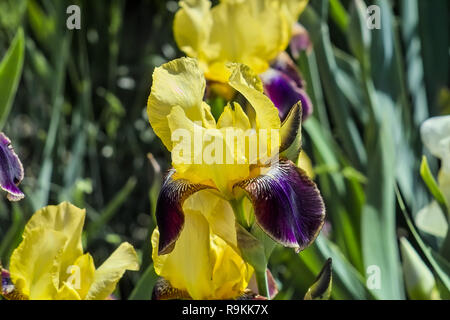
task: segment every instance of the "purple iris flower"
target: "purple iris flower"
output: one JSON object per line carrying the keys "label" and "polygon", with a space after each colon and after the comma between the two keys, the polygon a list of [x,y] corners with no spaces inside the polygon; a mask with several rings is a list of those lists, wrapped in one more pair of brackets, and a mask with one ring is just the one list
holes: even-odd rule
{"label": "purple iris flower", "polygon": [[4,134],[0,132],[0,186],[3,190],[7,192],[7,196],[8,200],[12,201],[16,201],[20,200],[25,197],[23,193],[18,187],[18,186],[22,180],[24,175],[23,167],[18,157],[14,151],[12,147],[10,139]]}

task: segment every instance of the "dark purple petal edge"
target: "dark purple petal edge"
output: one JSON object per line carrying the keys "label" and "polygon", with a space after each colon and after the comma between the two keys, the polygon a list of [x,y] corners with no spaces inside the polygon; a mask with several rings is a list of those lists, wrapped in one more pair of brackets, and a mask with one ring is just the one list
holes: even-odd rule
{"label": "dark purple petal edge", "polygon": [[245,180],[235,185],[234,187],[239,187],[246,191],[253,204],[256,220],[262,229],[272,238],[284,246],[294,248],[298,251],[302,250],[312,243],[317,236],[324,222],[325,216],[325,207],[320,193],[314,182],[308,177],[304,171],[297,167],[289,160],[281,159],[278,164],[273,166],[267,173],[251,179]]}
{"label": "dark purple petal edge", "polygon": [[210,186],[199,184],[194,184],[184,179],[173,179],[174,169],[171,169],[166,176],[157,201],[156,210],[156,219],[160,235],[159,242],[158,254],[161,255],[170,253],[173,249],[178,238],[184,226],[184,214],[182,208],[183,202],[191,195],[201,190],[211,188]]}
{"label": "dark purple petal edge", "polygon": [[12,201],[16,201],[21,200],[24,196],[23,192],[17,187],[23,179],[24,173],[22,164],[20,160],[12,148],[10,139],[4,134],[0,132],[0,187],[8,193],[7,196],[8,200]]}

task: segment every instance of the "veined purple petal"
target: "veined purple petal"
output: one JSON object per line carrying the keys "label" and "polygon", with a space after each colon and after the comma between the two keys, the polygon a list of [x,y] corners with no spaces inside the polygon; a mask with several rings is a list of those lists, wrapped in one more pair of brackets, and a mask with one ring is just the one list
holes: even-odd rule
{"label": "veined purple petal", "polygon": [[283,121],[293,106],[300,100],[302,105],[303,119],[304,119],[312,113],[312,104],[307,94],[303,88],[299,87],[295,81],[294,81],[281,71],[274,69],[270,69],[261,75],[264,86],[265,92],[277,108],[279,112],[280,119]]}
{"label": "veined purple petal", "polygon": [[160,234],[159,243],[158,254],[161,255],[170,253],[172,251],[184,225],[184,214],[182,208],[183,202],[191,195],[201,190],[211,188],[210,186],[199,184],[193,184],[184,179],[173,179],[174,169],[171,169],[167,175],[161,189],[158,199],[156,209],[156,219]]}
{"label": "veined purple petal", "polygon": [[309,179],[304,171],[296,167],[291,161],[287,160],[281,159],[277,165],[270,169],[266,174],[240,182],[234,186],[245,190],[251,199],[254,209],[256,221],[265,232],[276,241],[287,247],[292,247],[299,251],[307,247],[317,236],[324,222],[325,214],[325,207],[319,191],[314,182]]}
{"label": "veined purple petal", "polygon": [[11,143],[8,137],[2,133],[0,133],[0,187],[8,193],[7,198],[11,201],[17,201],[25,197],[24,196],[23,192],[17,187],[23,179],[24,174],[22,165],[19,159],[11,145]]}

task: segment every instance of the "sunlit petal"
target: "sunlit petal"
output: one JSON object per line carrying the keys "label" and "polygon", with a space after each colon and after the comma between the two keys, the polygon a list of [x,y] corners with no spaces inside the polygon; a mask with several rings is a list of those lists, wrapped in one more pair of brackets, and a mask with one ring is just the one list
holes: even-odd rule
{"label": "sunlit petal", "polygon": [[24,238],[20,245],[13,253],[10,260],[10,268],[11,278],[17,290],[32,300],[52,300],[56,295],[59,284],[59,268],[62,251],[68,240],[67,237],[60,232],[39,228],[31,230],[24,234]]}
{"label": "sunlit petal", "polygon": [[126,270],[137,271],[139,270],[138,258],[134,249],[130,244],[125,242],[121,244],[105,262],[95,271],[94,280],[86,296],[85,300],[105,300],[114,290],[118,281],[121,279]]}
{"label": "sunlit petal", "polygon": [[180,58],[167,63],[155,69],[153,76],[153,81],[151,93],[148,100],[148,105],[147,109],[149,120],[155,132],[161,139],[170,152],[172,148],[171,133],[168,123],[167,117],[171,112],[173,107],[177,106],[182,108],[189,119],[193,121],[198,121],[205,127],[215,127],[214,119],[207,108],[205,108],[203,100],[205,89],[205,80],[196,60],[188,58]]}

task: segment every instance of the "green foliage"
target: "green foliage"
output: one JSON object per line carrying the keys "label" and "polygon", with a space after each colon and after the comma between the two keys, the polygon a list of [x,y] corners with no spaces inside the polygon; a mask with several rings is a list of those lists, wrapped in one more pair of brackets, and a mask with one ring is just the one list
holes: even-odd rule
{"label": "green foliage", "polygon": [[2,93],[0,96],[0,130],[2,129],[8,117],[21,76],[24,58],[24,37],[23,30],[20,29],[13,41],[10,48],[6,53],[3,59],[0,63],[0,88],[2,88]]}
{"label": "green foliage", "polygon": [[[416,214],[434,198],[445,208],[445,200],[435,182],[438,162],[425,152],[420,137],[420,124],[426,119],[446,111],[439,104],[448,86],[448,34],[449,28],[448,1],[390,0],[313,0],[299,19],[309,32],[314,48],[300,55],[297,63],[307,83],[307,90],[314,106],[314,113],[303,125],[303,147],[315,166],[316,180],[327,207],[327,220],[323,230],[313,245],[299,254],[276,246],[269,262],[269,268],[280,285],[279,298],[301,299],[314,282],[329,257],[333,262],[331,299],[386,299],[429,298],[409,288],[420,270],[441,299],[450,299],[450,235],[443,240],[422,232],[414,222]],[[128,241],[135,246],[142,261],[140,272],[126,274],[115,295],[124,299],[149,299],[156,279],[151,259],[150,235],[155,226],[154,213],[162,174],[170,164],[169,155],[150,127],[145,110],[154,67],[181,55],[174,43],[171,26],[174,13],[174,1],[150,0],[130,1],[0,0],[0,128],[9,136],[26,169],[22,185],[27,198],[16,204],[0,200],[0,258],[6,268],[11,253],[20,241],[24,225],[33,212],[45,205],[65,200],[87,209],[85,241],[96,262],[104,260],[117,241]],[[82,7],[82,29],[70,31],[66,28],[66,7],[74,2]],[[375,4],[381,9],[381,30],[366,27],[366,7]],[[370,266],[379,266],[381,274],[380,288],[368,288]],[[219,98],[212,104],[214,116],[219,115],[224,102]],[[403,241],[403,257],[399,245],[401,236],[409,239]],[[11,13],[6,19],[4,7]]]}

